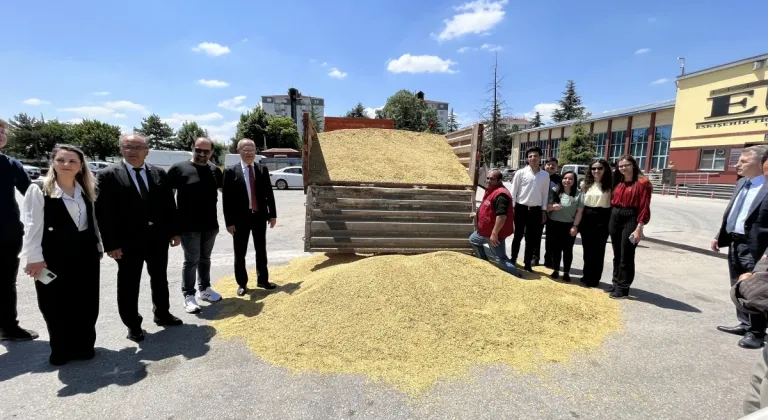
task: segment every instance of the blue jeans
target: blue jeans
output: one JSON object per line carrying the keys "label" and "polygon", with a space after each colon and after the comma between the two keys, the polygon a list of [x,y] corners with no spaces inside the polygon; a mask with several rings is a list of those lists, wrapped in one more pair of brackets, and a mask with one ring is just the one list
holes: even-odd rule
{"label": "blue jeans", "polygon": [[[469,238],[470,243],[475,249],[477,256],[482,259],[493,263],[506,272],[515,276],[520,277],[516,268],[506,255],[505,239],[499,239],[499,243],[498,246],[492,246],[489,238],[482,237],[476,230]],[[486,243],[492,252],[490,256],[485,250]]]}
{"label": "blue jeans", "polygon": [[202,291],[210,287],[210,258],[218,232],[218,228],[201,232],[186,232],[181,235],[181,243],[184,253],[184,259],[182,277],[182,291],[185,297],[195,295],[195,290],[196,274],[199,279],[199,290]]}

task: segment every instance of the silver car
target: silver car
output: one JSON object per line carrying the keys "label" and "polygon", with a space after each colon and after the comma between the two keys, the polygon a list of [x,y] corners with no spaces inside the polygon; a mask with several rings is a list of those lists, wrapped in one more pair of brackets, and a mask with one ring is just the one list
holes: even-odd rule
{"label": "silver car", "polygon": [[23,167],[26,173],[27,173],[31,180],[35,180],[41,177],[41,169],[38,167],[33,166],[29,165],[23,165]]}

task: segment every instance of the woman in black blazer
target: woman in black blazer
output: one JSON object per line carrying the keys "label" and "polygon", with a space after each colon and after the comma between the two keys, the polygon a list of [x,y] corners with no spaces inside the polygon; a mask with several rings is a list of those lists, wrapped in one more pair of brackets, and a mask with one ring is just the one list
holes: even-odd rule
{"label": "woman in black blazer", "polygon": [[[50,363],[57,366],[72,360],[87,360],[94,357],[95,325],[99,313],[100,261],[103,251],[93,211],[94,191],[93,177],[87,166],[82,151],[76,147],[68,145],[57,145],[53,150],[51,167],[43,183],[42,189],[32,184],[24,197],[24,210],[25,232],[22,256],[26,261],[25,271],[34,279],[40,308],[49,331],[51,352]],[[48,283],[47,273],[53,273],[56,277]]]}

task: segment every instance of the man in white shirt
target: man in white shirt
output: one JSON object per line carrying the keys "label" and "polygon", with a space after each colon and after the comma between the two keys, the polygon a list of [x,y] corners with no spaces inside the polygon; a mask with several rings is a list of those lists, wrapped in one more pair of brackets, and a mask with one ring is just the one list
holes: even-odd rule
{"label": "man in white shirt", "polygon": [[540,148],[534,147],[526,151],[528,166],[516,172],[512,182],[512,199],[515,204],[515,231],[512,246],[511,260],[516,262],[523,237],[525,237],[526,245],[524,255],[524,270],[533,271],[531,266],[535,249],[539,248],[544,224],[547,218],[546,208],[548,200],[550,180],[550,174],[540,168],[542,152]]}

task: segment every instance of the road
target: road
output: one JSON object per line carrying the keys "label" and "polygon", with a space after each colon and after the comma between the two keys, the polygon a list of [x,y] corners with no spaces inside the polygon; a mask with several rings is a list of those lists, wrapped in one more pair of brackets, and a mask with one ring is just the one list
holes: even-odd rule
{"label": "road", "polygon": [[[638,273],[631,299],[622,301],[625,327],[595,353],[575,356],[571,364],[549,366],[543,374],[518,374],[502,366],[478,367],[467,380],[443,381],[420,400],[413,400],[381,384],[369,383],[360,376],[308,374],[298,376],[262,361],[239,342],[219,339],[208,322],[215,314],[215,306],[206,308],[200,316],[182,314],[179,286],[182,257],[181,249],[172,249],[169,273],[173,311],[185,320],[185,326],[163,330],[146,321],[148,339],[139,346],[125,339],[125,330],[117,315],[115,293],[115,264],[106,258],[102,266],[101,315],[98,322],[97,357],[93,361],[73,363],[56,370],[47,364],[47,335],[36,303],[32,281],[24,275],[19,275],[19,314],[23,326],[41,331],[40,341],[0,345],[0,418],[49,419],[115,418],[324,419],[508,419],[519,418],[570,419],[732,419],[739,416],[751,368],[761,353],[738,348],[736,337],[716,332],[716,325],[735,323],[734,310],[728,296],[727,266],[723,259],[644,241],[637,252]],[[676,199],[654,195],[648,235],[706,247],[722,214],[723,202],[686,198]],[[279,213],[278,226],[267,234],[271,265],[278,265],[302,254],[304,195],[299,191],[276,191]],[[232,243],[225,231],[218,236],[211,270],[214,279],[232,274]],[[139,306],[146,320],[152,312],[146,273]],[[576,245],[574,274],[581,266],[581,247]],[[610,247],[606,257],[606,275],[610,270]]]}

